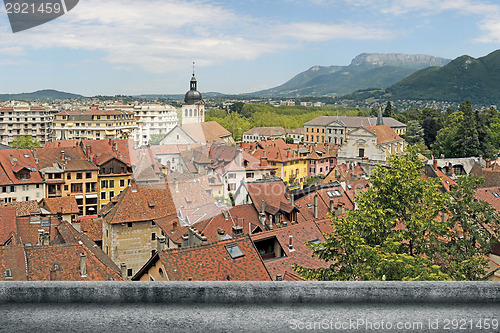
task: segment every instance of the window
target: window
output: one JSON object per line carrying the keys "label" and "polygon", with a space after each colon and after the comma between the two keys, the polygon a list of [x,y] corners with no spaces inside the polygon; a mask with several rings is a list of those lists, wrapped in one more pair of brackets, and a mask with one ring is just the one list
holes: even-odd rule
{"label": "window", "polygon": [[116,185],[114,185],[114,180],[109,180],[109,187],[112,188]]}
{"label": "window", "polygon": [[129,277],[133,275],[133,270],[129,268],[128,270],[127,268],[127,276],[129,276]]}
{"label": "window", "polygon": [[246,178],[253,178],[254,177],[254,173],[252,172],[247,172],[246,174]]}
{"label": "window", "polygon": [[80,172],[79,171],[76,175],[76,179],[82,179],[83,178],[83,174]]}
{"label": "window", "polygon": [[101,188],[107,188],[108,186],[108,181],[106,180],[101,180]]}
{"label": "window", "polygon": [[67,179],[70,180],[71,180],[71,173],[68,173],[67,175]]}
{"label": "window", "polygon": [[152,232],[154,233],[151,233],[151,240],[154,240],[152,241],[156,240],[156,233]]}
{"label": "window", "polygon": [[235,191],[236,189],[236,184],[232,183],[228,184],[228,190],[231,191]]}
{"label": "window", "polygon": [[110,191],[109,193],[109,197],[111,200],[114,196],[114,191]]}
{"label": "window", "polygon": [[360,148],[358,153],[358,157],[359,157],[363,158],[364,156],[364,149],[362,148]]}
{"label": "window", "polygon": [[68,191],[69,187],[68,185],[64,185],[64,190],[67,191]]}
{"label": "window", "polygon": [[228,179],[231,179],[236,178],[236,174],[234,173],[229,173],[228,175]]}
{"label": "window", "polygon": [[132,228],[132,222],[128,222],[127,225],[128,228]]}
{"label": "window", "polygon": [[92,178],[92,173],[90,172],[86,172],[86,177],[87,179]]}
{"label": "window", "polygon": [[120,179],[120,184],[119,182],[120,186],[121,187],[125,187],[125,180],[124,179]]}
{"label": "window", "polygon": [[101,200],[105,200],[106,198],[106,192],[104,191],[102,192],[101,193]]}
{"label": "window", "polygon": [[238,245],[239,244],[234,243],[233,244],[229,244],[225,246],[226,250],[233,260],[234,259],[244,256],[244,254]]}
{"label": "window", "polygon": [[6,278],[10,278],[12,277],[12,273],[10,269],[5,269],[5,272],[4,273]]}
{"label": "window", "polygon": [[71,184],[71,192],[74,193],[81,193],[82,191],[82,183],[73,183],[75,184]]}

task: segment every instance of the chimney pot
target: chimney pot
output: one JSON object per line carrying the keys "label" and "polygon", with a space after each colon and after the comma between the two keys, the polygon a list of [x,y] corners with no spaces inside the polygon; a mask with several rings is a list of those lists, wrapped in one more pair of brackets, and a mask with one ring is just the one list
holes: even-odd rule
{"label": "chimney pot", "polygon": [[319,216],[318,209],[318,194],[316,193],[314,197],[314,218],[317,219],[318,219],[318,214]]}
{"label": "chimney pot", "polygon": [[222,241],[225,235],[225,231],[223,229],[219,228],[218,227],[217,233],[218,241]]}
{"label": "chimney pot", "polygon": [[87,276],[86,259],[86,255],[85,253],[81,253],[80,256],[80,272],[82,277],[86,277]]}
{"label": "chimney pot", "polygon": [[164,236],[157,236],[157,252],[161,252],[165,250],[166,241],[166,237]]}
{"label": "chimney pot", "polygon": [[127,279],[127,267],[125,263],[121,263],[120,266],[120,272],[123,279]]}

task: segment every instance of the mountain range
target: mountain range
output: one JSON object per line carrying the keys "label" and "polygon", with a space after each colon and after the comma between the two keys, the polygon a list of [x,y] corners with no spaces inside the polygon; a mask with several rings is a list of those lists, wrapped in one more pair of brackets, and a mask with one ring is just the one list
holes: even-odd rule
{"label": "mountain range", "polygon": [[383,88],[391,85],[419,70],[431,66],[444,66],[451,60],[427,55],[388,54],[364,53],[355,57],[349,66],[314,66],[307,70],[298,74],[285,83],[277,87],[252,93],[251,95],[275,97],[332,96],[338,96],[350,93],[360,89],[371,88]]}
{"label": "mountain range", "polygon": [[63,92],[51,89],[46,90],[41,90],[29,93],[4,94],[0,94],[0,102],[10,100],[33,101],[47,102],[51,102],[51,101],[60,99],[61,100],[68,99],[84,97],[81,95],[71,93]]}

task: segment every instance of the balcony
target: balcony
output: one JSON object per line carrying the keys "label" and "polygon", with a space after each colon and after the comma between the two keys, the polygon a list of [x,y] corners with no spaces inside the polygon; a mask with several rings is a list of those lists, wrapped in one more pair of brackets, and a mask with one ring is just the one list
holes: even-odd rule
{"label": "balcony", "polygon": [[[287,332],[297,331],[374,332],[454,332],[451,321],[475,325],[481,320],[482,325],[487,318],[491,328],[486,332],[499,332],[490,325],[499,320],[498,308],[500,304],[500,282],[229,282],[4,282],[0,283],[0,311],[6,315],[2,317],[2,328],[7,332],[46,332],[57,331],[90,332],[98,331],[127,332],[141,331],[156,332]],[[397,323],[409,324],[410,329],[391,327]],[[307,325],[316,325],[316,330],[306,329]],[[481,331],[474,326],[469,332]],[[444,330],[447,319],[449,330]]]}

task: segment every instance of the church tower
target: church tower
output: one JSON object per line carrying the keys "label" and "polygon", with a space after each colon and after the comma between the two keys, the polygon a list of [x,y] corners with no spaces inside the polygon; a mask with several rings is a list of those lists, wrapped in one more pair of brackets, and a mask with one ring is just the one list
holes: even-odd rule
{"label": "church tower", "polygon": [[182,124],[196,123],[200,123],[204,122],[205,118],[205,109],[204,107],[205,103],[200,92],[197,89],[197,82],[194,71],[194,62],[193,65],[193,73],[192,77],[190,81],[190,89],[185,95],[184,102],[182,106]]}

